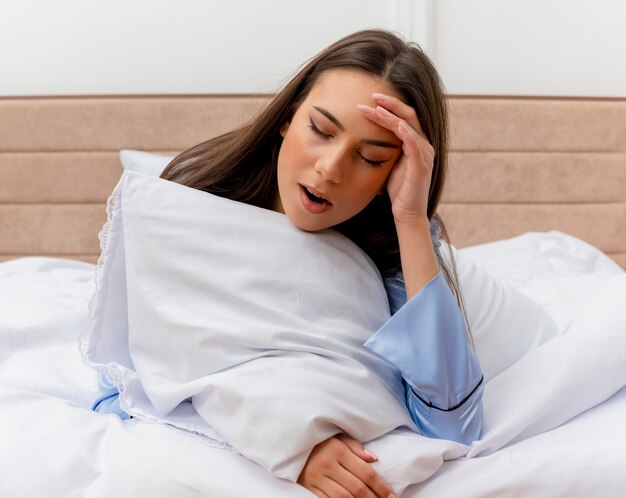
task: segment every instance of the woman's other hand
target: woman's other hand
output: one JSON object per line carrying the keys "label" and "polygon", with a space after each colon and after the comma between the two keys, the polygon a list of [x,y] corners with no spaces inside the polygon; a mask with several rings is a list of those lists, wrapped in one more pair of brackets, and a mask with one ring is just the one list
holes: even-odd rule
{"label": "woman's other hand", "polygon": [[373,98],[378,105],[374,108],[367,106],[360,105],[359,109],[365,117],[379,125],[392,131],[402,142],[403,153],[389,176],[387,183],[387,189],[392,205],[392,209],[396,222],[412,221],[427,218],[427,206],[435,153],[433,148],[424,134],[415,111],[412,107],[391,96],[380,94],[373,94]]}
{"label": "woman's other hand", "polygon": [[314,447],[299,477],[297,482],[320,498],[396,498],[393,490],[389,484],[371,467],[370,463],[376,461],[377,457],[370,453],[356,440],[346,435],[338,435],[327,439]]}

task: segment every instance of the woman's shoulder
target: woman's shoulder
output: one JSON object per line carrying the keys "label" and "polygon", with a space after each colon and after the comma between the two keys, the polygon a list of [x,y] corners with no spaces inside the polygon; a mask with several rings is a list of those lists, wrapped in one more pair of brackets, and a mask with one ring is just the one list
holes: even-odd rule
{"label": "woman's shoulder", "polygon": [[390,311],[392,315],[406,303],[406,293],[403,274],[402,272],[401,265],[382,272],[382,276],[384,285],[390,306]]}
{"label": "woman's shoulder", "polygon": [[387,282],[398,281],[404,285],[404,278],[401,266],[399,265],[388,269],[382,272],[381,275],[386,285]]}

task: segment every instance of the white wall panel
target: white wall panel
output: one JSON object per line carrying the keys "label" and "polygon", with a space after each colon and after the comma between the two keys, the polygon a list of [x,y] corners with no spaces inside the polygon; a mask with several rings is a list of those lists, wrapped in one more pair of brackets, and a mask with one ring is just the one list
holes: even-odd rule
{"label": "white wall panel", "polygon": [[617,0],[436,0],[434,53],[438,68],[449,92],[457,94],[592,96],[626,97],[626,2]]}
{"label": "white wall panel", "polygon": [[171,93],[222,93],[271,92],[306,59],[345,34],[367,27],[394,28],[393,23],[404,17],[413,0],[317,0],[310,2],[287,0],[54,0],[0,0],[0,95]]}
{"label": "white wall panel", "polygon": [[626,97],[626,2],[615,0],[321,0],[310,2],[289,0],[0,0],[0,95],[140,94],[187,93],[260,93],[274,91],[305,60],[336,39],[359,28],[374,27],[390,28],[421,44],[435,61],[450,94],[601,96]]}

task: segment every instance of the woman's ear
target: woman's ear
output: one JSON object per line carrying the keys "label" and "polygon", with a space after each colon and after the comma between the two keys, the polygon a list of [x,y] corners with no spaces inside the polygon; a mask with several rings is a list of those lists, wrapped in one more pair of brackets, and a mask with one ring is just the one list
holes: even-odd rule
{"label": "woman's ear", "polygon": [[288,129],[290,125],[290,121],[287,121],[281,126],[279,131],[281,136],[284,138]]}

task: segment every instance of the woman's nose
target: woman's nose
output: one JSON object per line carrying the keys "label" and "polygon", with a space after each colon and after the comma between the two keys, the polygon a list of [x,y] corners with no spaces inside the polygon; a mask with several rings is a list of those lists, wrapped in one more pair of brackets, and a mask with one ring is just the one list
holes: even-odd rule
{"label": "woman's nose", "polygon": [[339,183],[343,177],[342,170],[343,166],[342,165],[344,161],[343,154],[339,151],[329,151],[328,153],[319,157],[315,164],[315,170],[327,181],[334,183]]}

